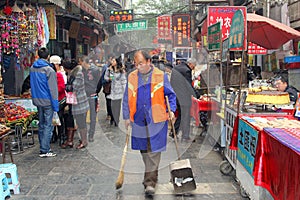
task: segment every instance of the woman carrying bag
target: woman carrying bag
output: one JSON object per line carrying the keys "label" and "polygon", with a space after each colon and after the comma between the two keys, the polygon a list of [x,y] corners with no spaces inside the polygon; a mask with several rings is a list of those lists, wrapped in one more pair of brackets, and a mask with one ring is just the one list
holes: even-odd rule
{"label": "woman carrying bag", "polygon": [[106,71],[104,78],[107,82],[111,82],[111,89],[110,94],[106,97],[111,100],[111,116],[110,125],[113,125],[118,126],[121,107],[121,103],[126,85],[127,80],[126,75],[125,68],[122,64],[120,56],[119,58],[117,58],[113,57],[110,65]]}
{"label": "woman carrying bag", "polygon": [[[65,149],[69,147],[72,148],[73,148],[73,140],[75,132],[77,129],[75,125],[74,118],[72,112],[72,104],[66,104],[64,111],[65,130],[67,133],[67,139],[61,146],[61,148]],[[67,74],[67,81],[66,88],[66,92],[71,92],[73,91],[72,84],[73,80],[75,80],[75,78],[74,77],[70,75],[72,70],[79,64],[73,59],[71,61],[67,61],[63,62],[63,67]]]}

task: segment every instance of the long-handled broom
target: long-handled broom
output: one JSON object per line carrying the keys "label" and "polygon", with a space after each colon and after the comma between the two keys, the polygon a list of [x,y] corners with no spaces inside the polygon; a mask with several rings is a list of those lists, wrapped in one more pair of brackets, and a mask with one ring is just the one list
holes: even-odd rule
{"label": "long-handled broom", "polygon": [[128,127],[126,135],[125,146],[124,146],[122,158],[121,163],[119,174],[117,180],[115,184],[116,189],[120,189],[122,187],[124,180],[124,169],[126,158],[126,157],[128,146],[130,134],[130,127]]}

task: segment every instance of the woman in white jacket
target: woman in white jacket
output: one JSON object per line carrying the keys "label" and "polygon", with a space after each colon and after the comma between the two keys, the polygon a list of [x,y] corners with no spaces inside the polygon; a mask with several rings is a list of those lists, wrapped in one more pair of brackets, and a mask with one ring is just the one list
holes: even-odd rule
{"label": "woman in white jacket", "polygon": [[122,65],[121,58],[119,58],[113,57],[110,65],[107,69],[105,73],[104,78],[106,81],[111,81],[111,93],[106,97],[111,100],[112,115],[110,123],[112,125],[118,126],[119,122],[120,113],[121,107],[121,103],[127,80],[126,75],[125,67]]}

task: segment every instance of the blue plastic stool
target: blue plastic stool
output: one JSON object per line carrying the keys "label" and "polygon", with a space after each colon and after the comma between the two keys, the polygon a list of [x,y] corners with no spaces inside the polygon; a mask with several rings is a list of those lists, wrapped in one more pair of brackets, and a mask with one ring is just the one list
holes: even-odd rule
{"label": "blue plastic stool", "polygon": [[14,194],[20,194],[20,183],[18,177],[17,168],[15,164],[11,163],[3,163],[5,164],[0,164],[0,173],[2,173],[6,175],[8,182],[8,184],[9,190],[13,190]]}
{"label": "blue plastic stool", "polygon": [[0,172],[0,178],[1,182],[0,187],[0,200],[5,200],[5,199],[8,195],[9,197],[11,196],[9,187],[7,178],[5,174]]}

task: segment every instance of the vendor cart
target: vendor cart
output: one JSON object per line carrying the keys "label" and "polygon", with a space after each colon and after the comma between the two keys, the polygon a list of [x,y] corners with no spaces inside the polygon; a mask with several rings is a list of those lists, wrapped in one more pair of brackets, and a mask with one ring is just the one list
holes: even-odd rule
{"label": "vendor cart", "polygon": [[224,155],[226,159],[221,162],[219,166],[221,173],[225,175],[229,175],[232,171],[236,169],[237,153],[237,151],[235,150],[230,149],[231,140],[233,131],[234,125],[237,115],[237,113],[233,108],[229,107],[225,107],[225,144]]}

